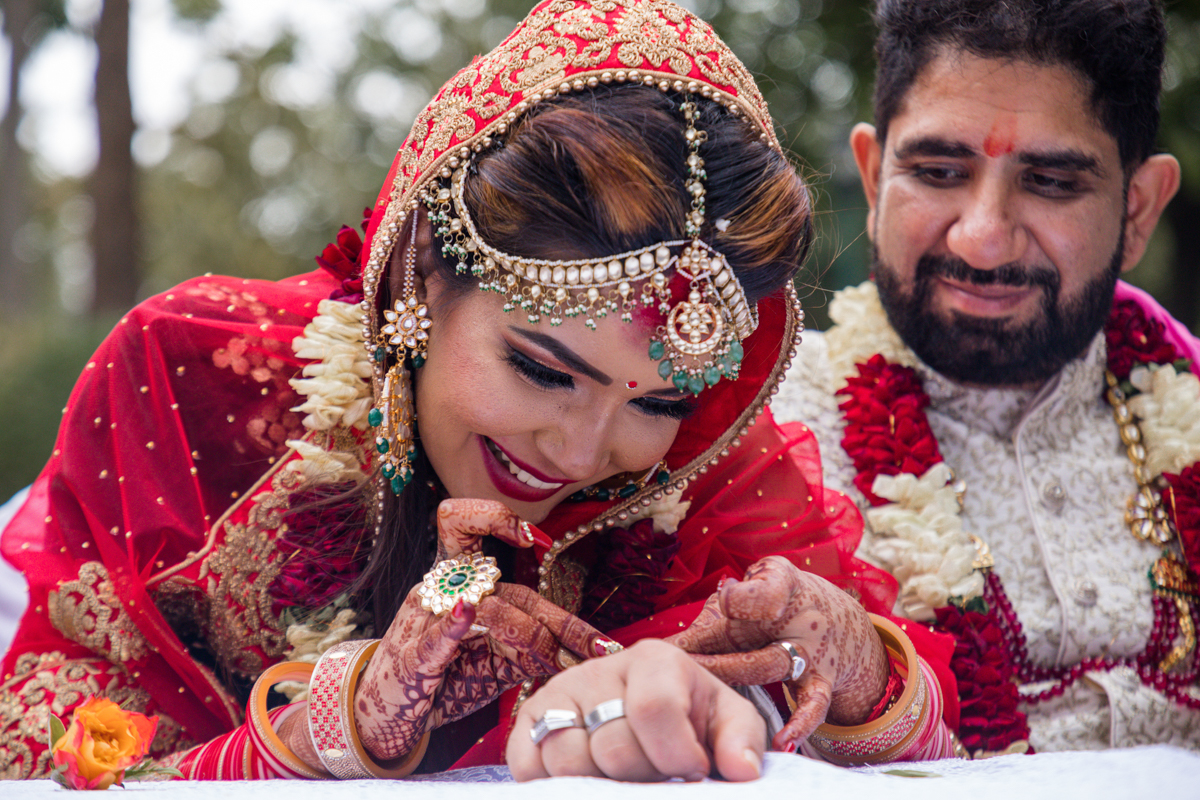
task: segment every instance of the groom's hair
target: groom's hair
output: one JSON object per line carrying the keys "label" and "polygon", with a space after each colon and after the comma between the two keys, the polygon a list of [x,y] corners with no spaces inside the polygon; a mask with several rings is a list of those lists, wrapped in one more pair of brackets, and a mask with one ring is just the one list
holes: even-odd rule
{"label": "groom's hair", "polygon": [[1117,142],[1123,168],[1129,173],[1154,152],[1159,122],[1159,100],[1166,31],[1159,0],[876,0],[875,19],[879,32],[875,47],[877,70],[873,104],[879,142],[885,141],[889,120],[900,111],[906,94],[924,67],[945,50],[965,52],[980,58],[1023,61],[1038,65],[1063,65],[1073,70],[1089,88],[1095,118]]}

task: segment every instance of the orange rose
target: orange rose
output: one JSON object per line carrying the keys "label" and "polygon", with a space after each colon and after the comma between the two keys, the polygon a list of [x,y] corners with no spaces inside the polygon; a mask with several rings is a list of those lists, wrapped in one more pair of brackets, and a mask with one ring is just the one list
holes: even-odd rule
{"label": "orange rose", "polygon": [[113,785],[122,783],[126,769],[141,762],[145,757],[156,730],[158,718],[124,710],[110,700],[91,697],[75,709],[71,723],[65,734],[52,744],[53,761],[61,774],[65,787],[75,789],[106,789]]}

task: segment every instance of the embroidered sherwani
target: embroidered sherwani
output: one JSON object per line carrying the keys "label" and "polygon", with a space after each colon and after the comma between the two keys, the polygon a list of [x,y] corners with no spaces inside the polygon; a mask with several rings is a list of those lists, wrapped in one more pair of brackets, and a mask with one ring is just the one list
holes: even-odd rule
{"label": "embroidered sherwani", "polygon": [[[1154,623],[1148,572],[1160,553],[1158,546],[1135,539],[1124,520],[1125,505],[1137,486],[1109,406],[1103,397],[1106,343],[1100,333],[1085,353],[1037,390],[968,388],[952,382],[921,363],[915,368],[931,401],[927,415],[945,461],[967,485],[962,525],[990,546],[998,573],[1022,623],[1031,660],[1040,665],[1071,665],[1087,657],[1136,655],[1145,645]],[[1043,751],[1164,743],[1200,749],[1200,712],[1191,711],[1143,685],[1132,668],[1119,668],[1107,673],[1091,671],[1054,701],[1021,705],[1029,719],[1032,747]],[[773,407],[778,421],[799,421],[813,428],[819,442],[828,487],[847,493],[864,512],[869,504],[853,483],[855,469],[841,445],[845,422],[839,409],[826,338],[809,332]],[[869,560],[874,533],[868,524],[859,554]],[[1047,686],[1030,684],[1021,693],[1036,693]]]}

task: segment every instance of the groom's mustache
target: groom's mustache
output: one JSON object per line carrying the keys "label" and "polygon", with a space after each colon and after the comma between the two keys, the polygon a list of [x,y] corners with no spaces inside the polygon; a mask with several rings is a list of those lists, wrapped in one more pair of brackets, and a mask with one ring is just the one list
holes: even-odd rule
{"label": "groom's mustache", "polygon": [[918,284],[934,277],[940,277],[980,286],[1001,285],[1016,287],[1042,286],[1052,295],[1058,291],[1060,280],[1057,272],[1046,267],[1028,266],[1017,263],[1008,263],[993,269],[982,270],[971,267],[960,259],[942,256],[932,256],[926,255],[917,262],[916,277]]}

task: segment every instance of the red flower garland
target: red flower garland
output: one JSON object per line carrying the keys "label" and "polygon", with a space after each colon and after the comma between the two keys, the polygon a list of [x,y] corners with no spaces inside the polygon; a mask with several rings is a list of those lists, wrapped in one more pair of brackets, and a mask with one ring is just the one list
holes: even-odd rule
{"label": "red flower garland", "polygon": [[[340,281],[341,286],[330,295],[331,299],[353,304],[363,301],[362,275],[359,260],[363,243],[357,231],[348,226],[342,226],[337,234],[335,242],[328,244],[315,260],[318,265]],[[364,214],[361,227],[365,235],[371,214],[371,208],[364,208]]]}
{"label": "red flower garland", "polygon": [[[865,363],[856,364],[857,372],[837,394],[845,398],[839,405],[846,422],[842,443],[857,472],[854,482],[873,507],[891,502],[871,492],[876,476],[906,473],[919,477],[943,460],[925,411],[930,402],[914,369],[889,362],[877,353]],[[956,638],[956,649],[950,665],[958,680],[961,709],[959,739],[969,751],[997,751],[1030,735],[1025,715],[1016,709],[1019,700],[1017,654],[994,609],[980,598],[979,604],[987,613],[951,606],[935,609],[939,626]],[[1191,366],[1165,338],[1163,323],[1148,316],[1136,302],[1129,300],[1116,303],[1105,327],[1108,369],[1126,383],[1133,368],[1142,364],[1172,364],[1181,371]],[[1165,472],[1162,477],[1170,487],[1167,505],[1173,516],[1186,562],[1193,571],[1200,569],[1200,465],[1192,465],[1177,475]],[[1155,675],[1142,675],[1153,684]],[[1128,395],[1138,390],[1126,386]],[[996,575],[989,577],[999,587]]]}
{"label": "red flower garland", "polygon": [[867,363],[857,365],[859,374],[848,379],[847,386],[837,393],[848,397],[839,406],[847,421],[842,444],[858,472],[853,482],[875,507],[889,502],[871,493],[876,476],[905,473],[919,476],[943,460],[924,411],[930,402],[913,368],[888,363],[883,356],[876,354]]}

